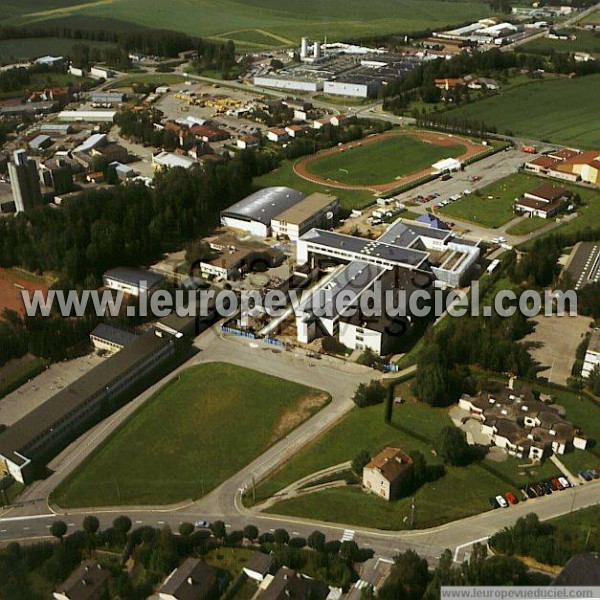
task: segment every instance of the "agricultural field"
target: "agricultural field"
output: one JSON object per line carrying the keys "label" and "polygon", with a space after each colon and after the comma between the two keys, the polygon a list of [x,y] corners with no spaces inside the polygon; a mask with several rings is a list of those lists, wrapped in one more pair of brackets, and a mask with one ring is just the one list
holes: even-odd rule
{"label": "agricultural field", "polygon": [[242,46],[270,48],[297,43],[301,35],[326,36],[330,41],[391,33],[412,32],[461,23],[491,15],[488,3],[481,0],[375,0],[367,4],[358,0],[334,0],[325,3],[318,0],[307,0],[301,3],[281,3],[274,0],[227,0],[217,3],[207,0],[175,0],[166,4],[161,0],[7,0],[3,5],[4,23],[8,25],[54,21],[75,16],[91,20],[98,17],[105,17],[150,27],[173,29],[193,35],[238,40]]}
{"label": "agricultural field", "polygon": [[[31,38],[4,40],[0,40],[0,64],[6,64],[21,61],[30,60],[45,55],[58,55],[67,57],[71,54],[73,45],[82,42],[77,40],[63,38],[49,37],[47,38]],[[114,43],[106,42],[87,41],[84,43],[93,49],[104,50],[114,47]]]}
{"label": "agricultural field", "polygon": [[544,37],[532,41],[520,47],[524,51],[539,54],[549,55],[552,51],[559,52],[585,52],[594,55],[600,54],[600,32],[574,29],[568,30],[561,30],[560,33],[567,33],[576,37],[576,39],[567,41],[555,40]]}
{"label": "agricultural field", "polygon": [[426,142],[413,135],[399,135],[385,138],[373,143],[356,142],[351,144],[352,148],[345,151],[332,153],[307,164],[307,170],[312,174],[327,179],[335,180],[345,184],[358,185],[377,185],[391,182],[400,177],[428,168],[434,163],[444,158],[457,157],[466,152],[466,147],[462,145],[440,146]]}
{"label": "agricultural field", "polygon": [[490,127],[495,126],[500,133],[509,133],[535,140],[545,140],[584,149],[600,149],[600,122],[590,118],[597,106],[597,91],[600,84],[600,74],[573,79],[564,78],[535,82],[516,87],[489,98],[456,108],[443,114],[449,117],[466,118],[485,122]]}
{"label": "agricultural field", "polygon": [[589,24],[596,25],[600,25],[600,9],[598,8],[589,14],[578,21],[578,24],[583,25]]}
{"label": "agricultural field", "polygon": [[294,163],[297,161],[284,161],[279,168],[269,173],[254,179],[254,185],[258,188],[273,186],[288,186],[308,194],[316,192],[329,193],[338,197],[342,208],[348,211],[355,209],[359,209],[374,203],[375,199],[371,192],[364,190],[350,190],[336,189],[318,184],[299,177],[294,171]]}
{"label": "agricultural field", "polygon": [[[70,476],[53,493],[52,501],[63,507],[137,504],[166,504],[199,497],[209,492],[255,458],[270,446],[320,409],[329,401],[329,395],[314,389],[225,363],[209,363],[186,370],[160,390],[127,421]],[[242,413],[244,417],[242,427],[236,426]]]}

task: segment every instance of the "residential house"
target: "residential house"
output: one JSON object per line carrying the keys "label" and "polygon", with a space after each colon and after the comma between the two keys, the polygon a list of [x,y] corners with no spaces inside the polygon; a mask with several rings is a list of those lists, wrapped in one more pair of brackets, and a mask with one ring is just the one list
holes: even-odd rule
{"label": "residential house", "polygon": [[247,136],[242,136],[238,138],[236,142],[236,146],[241,149],[248,149],[258,147],[259,143],[259,139],[257,136],[245,135]]}
{"label": "residential house", "polygon": [[567,189],[558,187],[548,184],[543,184],[526,193],[522,197],[517,200],[515,204],[515,210],[520,213],[543,218],[549,218],[555,215],[564,208],[573,195]]}
{"label": "residential house", "polygon": [[268,140],[277,143],[285,142],[288,138],[288,134],[285,129],[281,128],[272,128],[267,131],[266,136]]}
{"label": "residential house", "polygon": [[596,366],[600,364],[600,329],[595,329],[592,334],[590,339],[584,360],[584,364],[582,370],[582,375],[584,378],[588,378]]}
{"label": "residential house", "polygon": [[571,448],[585,449],[588,442],[580,431],[562,416],[559,408],[535,398],[531,390],[525,389],[518,396],[510,388],[493,392],[482,392],[474,397],[464,393],[459,400],[459,407],[469,413],[470,417],[480,423],[481,434],[488,437],[492,445],[505,449],[508,454],[516,457],[540,460],[552,454],[563,454]]}
{"label": "residential house", "polygon": [[104,569],[95,560],[87,560],[82,562],[68,578],[61,584],[60,584],[52,596],[57,600],[101,600],[108,599],[108,583],[110,579],[110,572]]}
{"label": "residential house", "polygon": [[388,501],[398,496],[402,488],[410,479],[412,474],[413,464],[412,458],[401,449],[391,447],[387,447],[377,454],[363,469],[363,487],[369,491],[378,495]]}
{"label": "residential house", "polygon": [[158,595],[160,600],[207,600],[217,596],[220,586],[220,581],[217,570],[200,559],[189,557],[176,569],[169,575],[161,587]]}
{"label": "residential house", "polygon": [[342,593],[341,589],[328,587],[325,583],[310,578],[284,566],[277,572],[275,576],[267,575],[259,586],[259,590],[255,597],[255,600],[339,600]]}
{"label": "residential house", "polygon": [[257,550],[250,558],[244,567],[243,572],[250,578],[261,583],[265,578],[266,576],[270,574],[275,565],[275,557],[270,554],[266,554]]}

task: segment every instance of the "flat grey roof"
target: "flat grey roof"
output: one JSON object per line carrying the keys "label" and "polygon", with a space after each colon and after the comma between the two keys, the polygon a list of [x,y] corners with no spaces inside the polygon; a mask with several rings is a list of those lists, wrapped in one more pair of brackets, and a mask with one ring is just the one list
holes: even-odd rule
{"label": "flat grey roof", "polygon": [[397,221],[386,230],[378,239],[378,241],[390,244],[406,247],[410,246],[417,238],[422,236],[440,240],[445,240],[452,236],[452,232],[448,230],[444,230],[417,223],[402,221]]}
{"label": "flat grey roof", "polygon": [[29,458],[25,449],[40,435],[52,428],[95,394],[103,390],[148,357],[157,352],[164,346],[172,342],[148,332],[134,340],[119,352],[108,358],[25,416],[0,434],[0,454],[18,463],[22,462],[13,452],[19,452]]}
{"label": "flat grey roof", "polygon": [[121,283],[127,284],[139,287],[142,281],[145,281],[147,288],[151,288],[164,280],[164,276],[144,269],[140,269],[127,267],[116,267],[105,272],[104,277],[112,279]]}
{"label": "flat grey roof", "polygon": [[92,331],[90,335],[124,347],[138,337],[135,333],[103,323],[101,323]]}
{"label": "flat grey roof", "polygon": [[428,253],[419,250],[415,250],[391,243],[386,243],[379,240],[371,240],[318,229],[313,229],[302,237],[302,239],[324,246],[340,250],[361,254],[366,257],[380,258],[383,260],[416,267],[428,258]]}
{"label": "flat grey roof", "polygon": [[304,199],[305,194],[291,188],[280,186],[282,187],[271,187],[262,189],[250,195],[234,204],[227,209],[221,212],[221,217],[228,217],[248,221],[257,221],[265,225],[270,225],[272,219]]}

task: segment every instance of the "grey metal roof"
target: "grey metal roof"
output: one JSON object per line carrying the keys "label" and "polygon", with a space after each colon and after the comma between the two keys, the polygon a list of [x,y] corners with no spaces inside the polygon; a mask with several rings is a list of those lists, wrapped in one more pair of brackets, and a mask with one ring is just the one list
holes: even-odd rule
{"label": "grey metal roof", "polygon": [[270,225],[272,219],[304,199],[305,194],[291,188],[281,186],[279,187],[270,187],[262,189],[248,196],[221,212],[221,217],[228,217],[248,221],[257,221],[265,225]]}
{"label": "grey metal roof", "polygon": [[90,335],[124,347],[138,337],[135,333],[109,325],[110,324],[101,323],[92,331]]}
{"label": "grey metal roof", "polygon": [[218,574],[217,570],[212,566],[199,559],[188,557],[179,568],[174,571],[167,579],[160,589],[161,594],[171,595],[179,600],[200,600],[209,596],[217,584]]}
{"label": "grey metal roof", "polygon": [[0,435],[0,454],[19,464],[23,462],[13,453],[16,451],[30,458],[26,450],[37,437],[54,428],[63,418],[67,418],[90,398],[103,390],[164,346],[173,342],[149,332],[138,337],[122,350],[105,360],[12,425]]}
{"label": "grey metal roof", "polygon": [[431,226],[414,222],[397,221],[381,235],[378,241],[400,246],[407,247],[411,245],[419,237],[426,237],[441,240],[445,240],[452,235],[450,231],[441,229]]}
{"label": "grey metal roof", "polygon": [[140,287],[142,281],[146,281],[146,288],[151,288],[165,279],[162,275],[143,269],[132,268],[128,267],[116,267],[105,272],[103,276],[125,284]]}
{"label": "grey metal roof", "polygon": [[377,240],[371,240],[317,229],[313,229],[302,237],[302,239],[327,247],[359,254],[365,257],[378,258],[399,264],[417,267],[428,257],[428,253],[408,248],[403,245],[397,245],[391,240],[387,243]]}

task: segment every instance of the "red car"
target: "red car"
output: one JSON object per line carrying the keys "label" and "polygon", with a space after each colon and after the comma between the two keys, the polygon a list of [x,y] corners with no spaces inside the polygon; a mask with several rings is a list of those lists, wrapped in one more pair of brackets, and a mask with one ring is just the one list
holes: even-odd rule
{"label": "red car", "polygon": [[564,487],[557,478],[553,478],[552,481],[552,483],[556,486],[557,490],[563,490],[564,488]]}
{"label": "red car", "polygon": [[505,495],[506,498],[508,502],[512,505],[514,505],[518,503],[518,501],[517,499],[512,492],[507,492]]}

